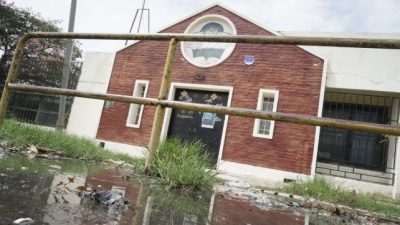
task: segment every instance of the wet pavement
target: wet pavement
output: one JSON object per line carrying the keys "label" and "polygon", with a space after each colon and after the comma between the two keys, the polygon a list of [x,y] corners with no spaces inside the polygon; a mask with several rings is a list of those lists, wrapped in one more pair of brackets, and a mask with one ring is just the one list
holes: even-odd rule
{"label": "wet pavement", "polygon": [[[142,178],[127,176],[130,168],[124,168],[102,164],[97,165],[79,161],[67,160],[29,160],[19,155],[0,159],[0,224],[10,224],[18,218],[31,218],[35,222],[30,224],[125,224],[140,224],[149,225],[168,224],[191,225],[203,224],[224,225],[242,224],[246,225],[267,224],[281,225],[292,224],[357,224],[374,223],[371,221],[355,222],[349,219],[333,216],[329,213],[314,212],[292,207],[285,207],[280,203],[266,197],[262,200],[258,200],[259,204],[241,199],[229,194],[208,192],[182,193],[175,191],[168,191],[154,180],[146,180]],[[80,198],[77,193],[84,188],[92,191],[110,190],[120,194],[126,201],[126,207],[118,207],[102,205],[89,198]],[[272,207],[259,207],[267,205]],[[263,204],[264,200],[269,204]]]}

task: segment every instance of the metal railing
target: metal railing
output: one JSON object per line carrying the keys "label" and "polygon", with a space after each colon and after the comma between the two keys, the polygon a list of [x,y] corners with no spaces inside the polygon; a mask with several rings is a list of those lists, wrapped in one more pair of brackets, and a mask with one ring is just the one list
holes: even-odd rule
{"label": "metal railing", "polygon": [[[273,112],[267,112],[251,109],[197,104],[167,100],[167,93],[171,83],[172,66],[174,62],[177,42],[182,41],[235,43],[262,44],[298,45],[370,48],[400,49],[400,40],[394,39],[378,39],[344,38],[302,37],[268,36],[234,35],[230,36],[204,35],[172,34],[109,34],[87,33],[28,33],[22,37],[18,43],[7,78],[0,103],[0,126],[4,121],[11,91],[20,91],[62,95],[115,101],[156,106],[156,110],[151,135],[149,146],[149,154],[146,161],[146,171],[152,160],[153,154],[158,146],[166,107],[213,113],[268,120],[273,120],[294,123],[337,128],[400,136],[400,127],[395,126],[327,118],[313,116]],[[21,62],[23,50],[27,41],[33,38],[80,39],[123,40],[136,40],[169,41],[169,46],[160,89],[158,99],[150,98],[140,98],[123,95],[105,94],[57,88],[41,87],[30,85],[14,84],[15,80],[17,69]]]}
{"label": "metal railing", "polygon": [[[58,118],[59,105],[60,97],[44,95],[32,93],[26,93],[14,92],[10,97],[9,104],[6,115],[14,119],[28,123],[52,127],[56,127],[56,122]],[[60,87],[63,66],[63,62],[62,58],[55,58],[45,59],[35,56],[33,57],[25,53],[18,72],[16,83],[20,83],[40,86],[55,87]],[[68,88],[71,89],[76,89],[80,74],[82,65],[82,61],[74,61],[70,63],[70,76]],[[69,114],[73,100],[73,97],[68,97],[66,101],[66,113],[64,118],[61,118],[65,121],[68,121]],[[0,90],[2,91],[3,87],[0,83]],[[2,77],[6,77],[5,73]]]}
{"label": "metal railing", "polygon": [[[10,98],[10,100],[7,112],[7,116],[20,121],[32,124],[51,127],[56,127],[56,123],[58,118],[59,97],[33,93],[14,92]],[[73,97],[68,97],[66,104],[66,115],[64,119],[67,122],[69,117],[73,101]]]}

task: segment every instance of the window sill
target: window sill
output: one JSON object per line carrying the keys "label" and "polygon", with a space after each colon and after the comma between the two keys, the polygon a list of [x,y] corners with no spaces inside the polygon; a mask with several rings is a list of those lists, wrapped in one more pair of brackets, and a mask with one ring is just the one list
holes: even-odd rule
{"label": "window sill", "polygon": [[255,133],[253,133],[253,137],[261,138],[268,139],[273,139],[273,135],[272,134],[268,135],[259,134]]}
{"label": "window sill", "polygon": [[126,124],[126,127],[131,128],[139,128],[140,126],[140,124],[136,125],[130,124]]}

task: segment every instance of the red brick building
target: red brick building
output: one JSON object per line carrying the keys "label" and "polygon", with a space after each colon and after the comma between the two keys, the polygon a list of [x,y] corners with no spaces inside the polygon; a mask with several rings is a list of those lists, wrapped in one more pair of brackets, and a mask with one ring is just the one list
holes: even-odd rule
{"label": "red brick building", "polygon": [[[321,113],[324,60],[297,46],[238,44],[180,43],[176,53],[169,99],[198,103],[211,104],[316,116]],[[316,156],[316,127],[310,126],[244,118],[168,109],[163,128],[163,138],[170,136],[179,136],[185,139],[196,138],[204,142],[221,169],[245,173],[268,173],[276,179],[289,178],[293,179],[300,175],[311,175],[314,171]],[[140,96],[157,98],[168,46],[168,42],[139,41],[117,52],[115,58],[107,93]],[[134,105],[116,102],[112,104],[106,103],[103,110],[96,138],[105,142],[126,144],[145,147],[149,142],[155,107]],[[184,33],[232,35],[278,35],[220,6],[215,5],[161,31],[161,33]]]}

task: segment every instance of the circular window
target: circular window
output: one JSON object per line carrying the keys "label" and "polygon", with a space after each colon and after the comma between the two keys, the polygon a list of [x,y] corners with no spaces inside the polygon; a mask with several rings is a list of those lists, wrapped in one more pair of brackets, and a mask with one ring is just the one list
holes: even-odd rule
{"label": "circular window", "polygon": [[[181,47],[182,53],[186,60],[187,60],[194,65],[200,67],[209,67],[214,66],[222,62],[230,56],[233,51],[235,47],[235,43],[221,43],[199,42],[182,42]],[[191,34],[216,35],[236,35],[236,29],[234,25],[230,20],[225,17],[218,15],[207,15],[199,18],[189,25],[184,34]]]}

